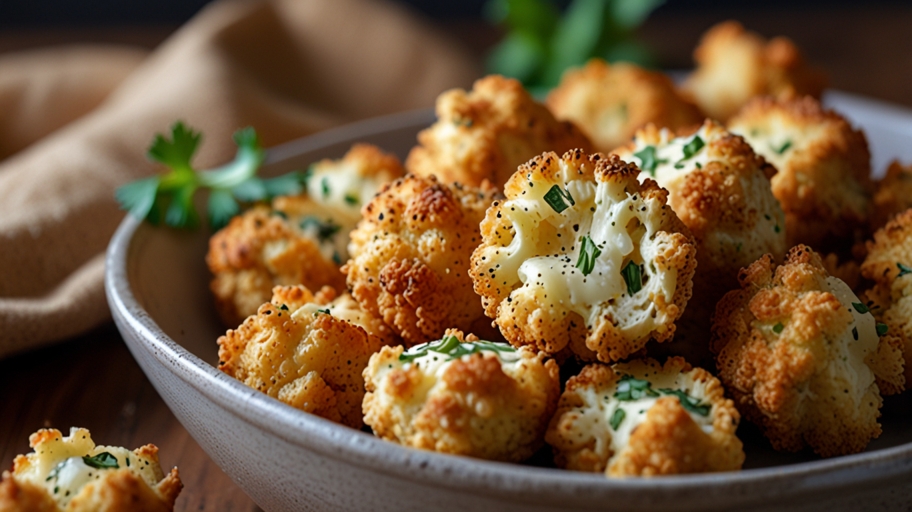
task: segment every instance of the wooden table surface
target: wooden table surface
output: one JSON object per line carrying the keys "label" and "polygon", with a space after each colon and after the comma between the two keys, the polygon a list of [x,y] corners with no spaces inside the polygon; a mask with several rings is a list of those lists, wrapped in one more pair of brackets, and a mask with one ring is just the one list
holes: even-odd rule
{"label": "wooden table surface", "polygon": [[[209,458],[173,416],[134,361],[112,323],[52,347],[0,360],[0,468],[10,467],[14,455],[28,452],[28,435],[39,428],[51,426],[65,430],[74,425],[89,428],[98,443],[134,447],[150,442],[159,445],[163,467],[178,466],[185,486],[175,510],[251,511],[259,509]],[[912,8],[899,6],[872,10],[855,7],[832,8],[825,12],[785,11],[743,12],[733,8],[719,14],[680,14],[655,16],[641,30],[641,38],[653,47],[661,63],[670,68],[687,68],[690,64],[690,54],[701,33],[715,22],[733,17],[767,36],[783,34],[792,37],[813,61],[830,71],[831,86],[912,107]],[[172,27],[132,29],[0,32],[0,52],[68,42],[114,42],[153,47],[173,31]],[[442,27],[480,54],[494,37],[490,31],[477,23],[452,23]]]}

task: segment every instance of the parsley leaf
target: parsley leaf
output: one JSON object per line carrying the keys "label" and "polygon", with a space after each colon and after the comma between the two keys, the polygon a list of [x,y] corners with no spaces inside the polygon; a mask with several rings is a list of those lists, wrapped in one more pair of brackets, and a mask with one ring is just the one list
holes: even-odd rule
{"label": "parsley leaf", "polygon": [[108,452],[102,452],[92,457],[84,456],[82,458],[85,464],[96,469],[116,469],[120,467],[115,456]]}
{"label": "parsley leaf", "polygon": [[560,186],[555,184],[548,191],[543,197],[543,198],[556,213],[560,213],[576,203],[568,191]]}
{"label": "parsley leaf", "polygon": [[324,243],[332,240],[335,235],[341,230],[341,226],[335,224],[331,219],[327,219],[325,222],[314,216],[308,216],[300,221],[300,228],[305,231],[314,230],[319,242]]}
{"label": "parsley leaf", "polygon": [[645,380],[637,379],[631,375],[625,374],[619,379],[614,397],[622,401],[628,401],[637,400],[646,396],[657,397],[660,394],[651,388],[651,382]]}
{"label": "parsley leaf", "polygon": [[313,313],[313,316],[316,317],[320,315],[320,314],[324,314],[331,315],[331,313],[329,309],[319,309]]}
{"label": "parsley leaf", "polygon": [[712,406],[708,404],[701,404],[699,400],[690,396],[685,391],[664,388],[659,390],[662,393],[668,395],[676,396],[684,409],[702,416],[708,416]]}
{"label": "parsley leaf", "polygon": [[627,286],[627,291],[628,295],[632,296],[642,289],[642,271],[641,266],[636,264],[632,260],[622,269],[621,274]]}
{"label": "parsley leaf", "polygon": [[780,155],[784,154],[792,145],[792,141],[790,140],[786,140],[781,146],[777,147],[775,147],[771,145],[770,148],[771,149],[776,153]]}
{"label": "parsley leaf", "polygon": [[172,126],[170,136],[157,134],[147,154],[150,159],[165,166],[169,171],[161,175],[142,179],[123,185],[116,190],[115,196],[121,207],[135,217],[157,225],[162,219],[169,226],[183,228],[195,227],[199,221],[194,205],[194,196],[199,189],[209,189],[208,218],[213,228],[219,229],[240,211],[239,201],[250,202],[268,199],[277,195],[301,193],[307,174],[297,171],[273,179],[260,179],[256,175],[266,155],[253,128],[244,128],[235,133],[234,141],[238,148],[234,160],[218,168],[207,170],[196,170],[192,164],[192,159],[201,141],[201,134],[188,127],[179,121]]}
{"label": "parsley leaf", "polygon": [[580,269],[584,276],[588,276],[593,271],[596,258],[601,254],[601,250],[596,245],[589,236],[583,236],[581,239],[581,247],[576,267]]}
{"label": "parsley leaf", "polygon": [[878,336],[882,336],[886,335],[889,329],[887,324],[886,324],[878,322],[876,324],[876,331],[878,335]]}
{"label": "parsley leaf", "polygon": [[772,329],[774,333],[779,334],[784,330],[784,325],[780,322],[778,322],[778,323],[774,325],[773,329]]}
{"label": "parsley leaf", "polygon": [[399,360],[405,362],[410,362],[418,358],[426,356],[430,351],[446,355],[448,361],[464,356],[486,351],[498,353],[513,353],[517,350],[508,344],[480,340],[472,342],[465,342],[461,343],[457,337],[453,336],[449,336],[442,339],[421,345],[417,345],[399,355]]}
{"label": "parsley leaf", "polygon": [[859,313],[861,314],[865,314],[869,312],[869,308],[865,305],[866,304],[853,302],[852,305],[855,310]]}

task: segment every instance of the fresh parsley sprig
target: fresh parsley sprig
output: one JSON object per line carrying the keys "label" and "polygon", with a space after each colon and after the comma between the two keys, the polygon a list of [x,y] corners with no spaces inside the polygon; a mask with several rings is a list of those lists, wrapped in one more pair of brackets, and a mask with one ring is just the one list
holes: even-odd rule
{"label": "fresh parsley sprig", "polygon": [[264,200],[280,195],[300,193],[305,188],[306,173],[296,171],[273,179],[263,179],[256,176],[266,155],[253,128],[243,128],[233,135],[238,149],[234,160],[220,167],[209,170],[197,170],[191,163],[201,140],[201,134],[179,121],[172,126],[170,138],[158,133],[147,154],[150,159],[168,167],[168,173],[134,181],[118,188],[114,194],[122,208],[135,217],[157,225],[163,221],[167,225],[180,228],[195,228],[200,221],[193,202],[196,192],[201,189],[209,189],[208,216],[210,225],[216,229],[223,226],[240,211],[240,203]]}

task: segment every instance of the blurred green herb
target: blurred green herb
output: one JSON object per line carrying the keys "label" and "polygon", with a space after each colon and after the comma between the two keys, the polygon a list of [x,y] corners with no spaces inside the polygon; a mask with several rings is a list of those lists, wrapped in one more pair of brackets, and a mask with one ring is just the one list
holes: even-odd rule
{"label": "blurred green herb", "polygon": [[485,15],[488,20],[505,28],[505,37],[493,50],[488,59],[488,71],[516,78],[537,95],[558,84],[563,71],[568,68],[582,65],[591,58],[599,57],[609,61],[621,60],[647,65],[652,61],[647,50],[632,39],[634,31],[663,0],[571,0],[564,11],[560,11],[553,0],[489,0],[485,5]]}
{"label": "blurred green herb", "polygon": [[135,217],[157,225],[163,222],[171,227],[194,228],[200,223],[192,200],[199,189],[209,189],[208,216],[210,225],[215,229],[222,227],[240,211],[240,202],[252,202],[266,200],[278,195],[295,194],[304,190],[307,173],[296,171],[271,179],[263,179],[256,176],[264,158],[264,152],[254,128],[243,128],[233,135],[238,149],[234,160],[223,166],[209,170],[196,170],[191,162],[201,139],[201,134],[179,121],[172,126],[170,139],[161,134],[157,134],[147,154],[151,160],[164,164],[168,169],[168,173],[132,182],[117,188],[115,196],[121,207]]}

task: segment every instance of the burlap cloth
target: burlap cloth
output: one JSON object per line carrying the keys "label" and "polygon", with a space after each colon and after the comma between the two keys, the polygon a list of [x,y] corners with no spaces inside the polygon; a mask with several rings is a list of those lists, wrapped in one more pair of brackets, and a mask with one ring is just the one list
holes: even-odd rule
{"label": "burlap cloth", "polygon": [[151,54],[132,49],[104,47],[59,48],[0,57],[0,357],[77,335],[110,320],[103,289],[104,249],[123,215],[112,196],[116,186],[160,170],[144,156],[155,132],[165,132],[175,120],[182,119],[205,134],[197,161],[203,167],[226,161],[235,151],[230,135],[241,126],[255,126],[266,147],[346,122],[432,104],[437,94],[448,88],[469,85],[479,72],[472,59],[439,33],[396,5],[370,0],[277,0],[269,1],[225,1],[209,6]]}

